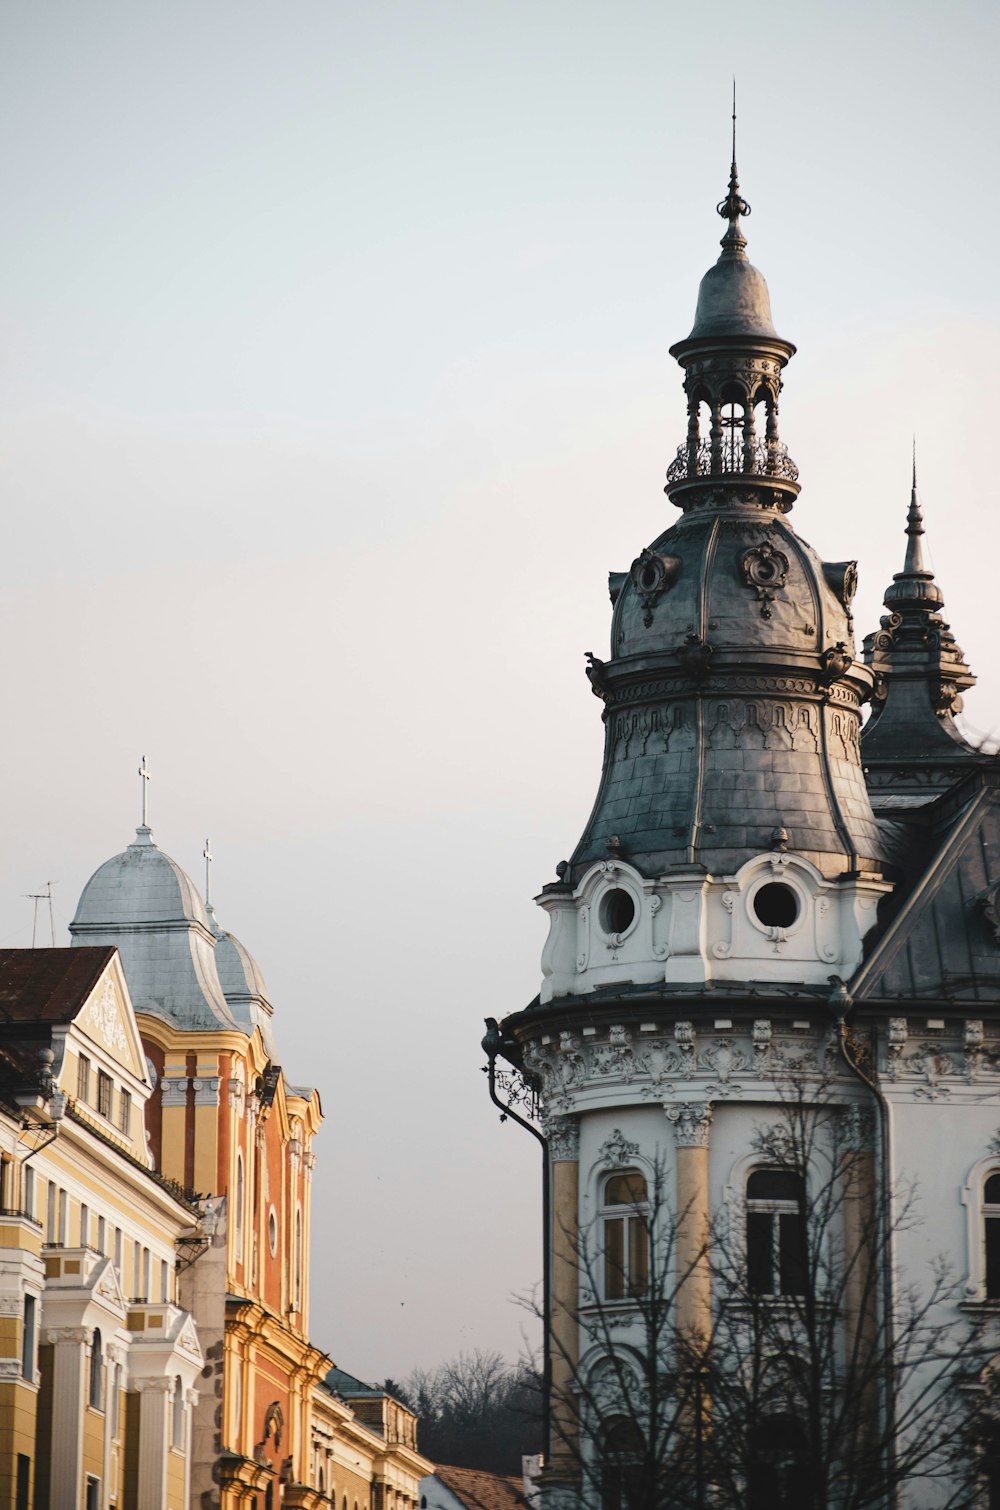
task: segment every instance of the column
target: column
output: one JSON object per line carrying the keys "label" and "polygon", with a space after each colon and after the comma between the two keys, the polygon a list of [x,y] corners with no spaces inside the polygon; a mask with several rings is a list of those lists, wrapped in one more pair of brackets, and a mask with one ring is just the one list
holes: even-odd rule
{"label": "column", "polygon": [[666,1114],[673,1127],[676,1146],[677,1188],[676,1271],[676,1311],[678,1335],[696,1347],[711,1335],[711,1283],[709,1250],[710,1220],[708,1161],[711,1107],[709,1103],[686,1102],[665,1107]]}
{"label": "column", "polygon": [[52,1445],[50,1483],[50,1505],[74,1507],[80,1502],[82,1479],[83,1417],[87,1362],[87,1349],[93,1338],[92,1329],[84,1327],[62,1327],[46,1330],[45,1342],[53,1346],[52,1395]]}
{"label": "column", "polygon": [[551,1333],[550,1452],[546,1469],[547,1507],[561,1504],[559,1485],[580,1485],[580,1452],[577,1398],[577,1369],[579,1358],[579,1243],[578,1239],[579,1121],[578,1115],[547,1117],[545,1122],[550,1164],[551,1257]]}
{"label": "column", "polygon": [[169,1412],[173,1380],[169,1378],[140,1378],[133,1381],[132,1388],[141,1395],[136,1486],[136,1503],[146,1510],[167,1510],[167,1457],[169,1441]]}
{"label": "column", "polygon": [[199,1053],[193,1086],[194,1090],[194,1188],[202,1193],[214,1192],[218,1185],[218,1130],[221,1080],[219,1070],[218,1056]]}
{"label": "column", "polygon": [[160,1172],[185,1186],[186,1118],[188,1078],[185,1051],[171,1051],[166,1054],[161,1084],[162,1122]]}

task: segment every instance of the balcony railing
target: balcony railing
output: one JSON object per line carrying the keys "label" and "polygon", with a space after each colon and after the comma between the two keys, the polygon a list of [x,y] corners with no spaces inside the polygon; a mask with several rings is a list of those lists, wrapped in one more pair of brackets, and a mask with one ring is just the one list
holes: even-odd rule
{"label": "balcony railing", "polygon": [[740,436],[726,437],[720,448],[714,452],[710,441],[701,441],[693,450],[686,445],[678,446],[676,458],[668,467],[666,477],[668,485],[698,478],[725,475],[750,475],[797,482],[799,471],[783,444],[758,439],[747,445]]}

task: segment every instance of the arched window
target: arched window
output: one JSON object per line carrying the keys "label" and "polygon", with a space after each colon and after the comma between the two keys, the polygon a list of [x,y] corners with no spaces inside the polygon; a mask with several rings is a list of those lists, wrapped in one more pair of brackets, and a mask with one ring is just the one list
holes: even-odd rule
{"label": "arched window", "polygon": [[807,1256],[804,1183],[802,1177],[791,1171],[764,1168],[754,1170],[748,1177],[746,1191],[747,1280],[750,1291],[763,1295],[797,1295],[806,1292]]}
{"label": "arched window", "polygon": [[638,1170],[630,1169],[615,1172],[605,1179],[603,1191],[604,1295],[606,1300],[620,1300],[644,1294],[648,1288],[649,1272],[649,1246],[646,1208],[647,1196],[646,1180]]}
{"label": "arched window", "polygon": [[798,1510],[810,1502],[807,1468],[808,1455],[804,1435],[798,1421],[788,1413],[763,1419],[749,1432],[747,1468],[747,1510]]}
{"label": "arched window", "polygon": [[641,1432],[635,1423],[626,1417],[613,1417],[606,1425],[601,1440],[601,1510],[646,1510],[648,1496],[644,1496],[643,1475],[644,1444]]}
{"label": "arched window", "polygon": [[244,1225],[245,1181],[244,1166],[242,1152],[237,1151],[234,1221],[234,1232],[235,1262],[244,1263]]}
{"label": "arched window", "polygon": [[982,1208],[985,1257],[985,1292],[988,1299],[1000,1299],[1000,1172],[989,1175],[983,1188]]}
{"label": "arched window", "polygon": [[101,1333],[99,1329],[94,1330],[91,1349],[89,1377],[89,1405],[96,1409],[101,1409],[103,1402],[103,1350]]}

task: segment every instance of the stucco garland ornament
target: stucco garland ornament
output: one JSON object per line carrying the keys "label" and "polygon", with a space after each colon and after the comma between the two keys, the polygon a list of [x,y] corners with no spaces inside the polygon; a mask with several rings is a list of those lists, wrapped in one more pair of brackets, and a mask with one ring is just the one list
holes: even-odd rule
{"label": "stucco garland ornament", "polygon": [[600,1161],[609,1166],[622,1166],[628,1163],[631,1158],[639,1153],[639,1144],[626,1139],[620,1128],[615,1128],[601,1146],[599,1153]]}
{"label": "stucco garland ornament", "polygon": [[633,585],[643,605],[643,622],[648,629],[653,623],[653,609],[659,597],[670,589],[679,573],[681,564],[680,559],[674,556],[659,556],[648,548],[644,548],[639,557],[632,563],[630,574]]}
{"label": "stucco garland ornament", "polygon": [[772,616],[771,605],[775,598],[775,592],[785,586],[789,567],[788,558],[767,541],[746,551],[741,559],[741,571],[744,583],[755,589],[761,605],[761,616],[767,620]]}

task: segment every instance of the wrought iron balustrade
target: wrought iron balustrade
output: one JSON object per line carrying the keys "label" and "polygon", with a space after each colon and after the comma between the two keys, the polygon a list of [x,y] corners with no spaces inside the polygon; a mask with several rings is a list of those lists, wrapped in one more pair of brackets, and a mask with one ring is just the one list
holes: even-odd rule
{"label": "wrought iron balustrade", "polygon": [[668,467],[666,478],[668,484],[704,477],[724,475],[746,475],[776,478],[793,482],[798,481],[798,467],[789,456],[785,445],[761,439],[747,445],[740,436],[728,436],[715,452],[710,441],[702,441],[695,447],[680,445],[675,458]]}

